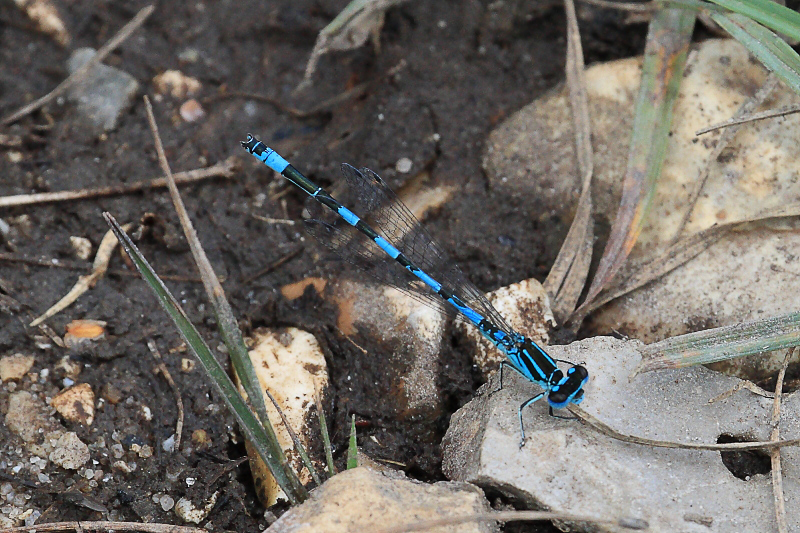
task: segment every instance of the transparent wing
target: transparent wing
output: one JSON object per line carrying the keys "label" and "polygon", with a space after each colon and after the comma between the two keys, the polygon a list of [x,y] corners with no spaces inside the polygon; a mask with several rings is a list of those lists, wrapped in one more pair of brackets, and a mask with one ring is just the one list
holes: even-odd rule
{"label": "transparent wing", "polygon": [[[378,175],[366,168],[359,170],[344,163],[341,168],[346,183],[336,188],[336,199],[350,209],[374,230],[399,250],[413,263],[476,311],[510,334],[514,331],[486,298],[463,274],[410,211]],[[323,244],[382,283],[392,286],[428,306],[451,315],[456,313],[455,308],[444,300],[430,288],[392,259],[371,240],[314,199],[310,197],[306,204],[312,219],[307,221],[306,226],[310,233]]]}

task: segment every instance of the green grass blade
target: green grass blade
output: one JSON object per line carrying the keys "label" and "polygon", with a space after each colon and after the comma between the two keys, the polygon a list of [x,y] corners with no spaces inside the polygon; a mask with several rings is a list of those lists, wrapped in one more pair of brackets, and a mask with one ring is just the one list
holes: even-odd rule
{"label": "green grass blade", "polygon": [[347,464],[346,469],[349,470],[358,467],[357,448],[356,430],[355,421],[355,417],[354,413],[351,417],[351,429],[350,433],[348,450],[347,459]]}
{"label": "green grass blade", "polygon": [[795,92],[800,94],[800,56],[782,39],[766,28],[742,15],[733,14],[727,15],[713,14],[712,19],[749,50],[754,56],[783,81]]}
{"label": "green grass blade", "polygon": [[[109,213],[104,213],[103,216],[146,282],[150,287],[164,310],[175,324],[184,340],[193,352],[230,410],[234,414],[242,429],[292,503],[299,503],[307,497],[307,492],[290,468],[277,439],[271,444],[264,429],[248,407],[224,369],[216,359],[175,299],[131,240]],[[294,481],[287,475],[287,471],[294,475]]]}
{"label": "green grass blade", "polygon": [[686,334],[648,345],[642,351],[643,359],[633,375],[658,369],[679,368],[722,361],[750,355],[778,350],[800,345],[800,312],[795,312],[786,315]]}
{"label": "green grass blade", "polygon": [[329,477],[333,477],[337,473],[334,462],[331,443],[328,431],[326,418],[320,397],[318,393],[315,393],[315,401],[320,424],[320,431],[322,436],[327,465],[327,470]]}
{"label": "green grass blade", "polygon": [[714,3],[770,28],[794,40],[800,40],[800,13],[770,0],[708,0]]}
{"label": "green grass blade", "polygon": [[629,149],[628,162],[623,184],[623,193],[610,235],[585,301],[581,309],[591,303],[620,270],[637,240],[653,197],[656,185],[661,173],[672,122],[672,112],[683,74],[696,16],[695,11],[678,8],[667,8],[655,13],[650,23],[645,50],[640,87],[635,108],[633,128]]}

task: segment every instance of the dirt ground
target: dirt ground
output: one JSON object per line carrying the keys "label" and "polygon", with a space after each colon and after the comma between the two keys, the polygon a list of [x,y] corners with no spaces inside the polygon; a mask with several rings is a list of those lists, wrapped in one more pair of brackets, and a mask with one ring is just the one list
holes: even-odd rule
{"label": "dirt ground", "polygon": [[[144,26],[105,61],[137,78],[145,94],[153,95],[152,77],[173,68],[201,80],[206,117],[190,124],[177,116],[181,101],[167,96],[155,101],[155,112],[173,171],[191,170],[235,156],[241,161],[234,177],[181,188],[190,214],[245,332],[259,326],[297,326],[314,332],[326,348],[332,385],[326,406],[338,455],[345,452],[349,413],[357,414],[360,444],[371,454],[403,464],[409,475],[422,480],[441,480],[439,444],[450,414],[470,398],[480,383],[467,356],[451,345],[442,377],[448,398],[446,414],[421,424],[388,416],[379,400],[387,393],[374,383],[389,383],[380,353],[362,354],[338,333],[330,309],[311,293],[290,304],[279,297],[278,288],[310,276],[336,277],[345,269],[296,226],[267,223],[252,216],[300,220],[304,197],[245,154],[238,143],[250,131],[291,159],[294,165],[325,186],[336,180],[340,161],[373,168],[395,189],[425,170],[430,176],[425,186],[450,185],[459,189],[449,202],[426,219],[427,227],[480,289],[488,291],[532,276],[543,281],[568,229],[563,222],[546,218],[535,198],[502,198],[488,189],[480,164],[484,141],[496,124],[563,80],[565,19],[559,1],[412,1],[388,11],[378,50],[371,46],[324,56],[308,91],[294,95],[318,32],[347,4],[346,0],[245,0],[238,2],[163,2]],[[96,248],[108,228],[99,214],[109,210],[120,222],[139,222],[146,213],[155,214],[138,245],[160,274],[191,278],[167,283],[213,349],[221,345],[210,309],[166,192],[149,191],[125,196],[3,209],[0,216],[12,229],[3,237],[0,264],[0,354],[35,354],[34,372],[53,368],[41,391],[51,397],[64,385],[57,364],[65,354],[83,366],[79,379],[106,400],[91,427],[66,423],[86,443],[139,443],[153,446],[154,456],[135,459],[137,470],[83,491],[110,511],[106,516],[57,495],[78,482],[79,474],[49,465],[47,472],[52,481],[47,491],[32,490],[32,504],[47,512],[38,522],[109,517],[120,520],[174,522],[178,519],[144,496],[158,491],[201,501],[214,491],[221,491],[210,520],[212,528],[251,532],[266,524],[247,467],[229,464],[246,454],[233,420],[200,371],[181,372],[180,338],[142,281],[118,271],[131,270],[116,253],[109,273],[75,304],[46,323],[60,336],[73,319],[106,320],[109,337],[95,350],[78,352],[36,347],[40,330],[26,325],[63,295],[92,264],[76,259],[68,238],[86,236]],[[60,101],[0,131],[24,138],[19,161],[0,148],[0,195],[80,189],[150,179],[160,174],[140,97],[115,130],[104,136],[89,135],[77,125],[74,106]],[[0,116],[53,89],[65,76],[69,51],[33,29],[30,21],[10,3],[0,4]],[[625,14],[582,5],[579,14],[587,64],[641,53],[646,24],[625,24]],[[55,2],[73,37],[71,48],[101,46],[146,3],[118,2]],[[156,339],[184,400],[186,440],[196,428],[206,430],[211,444],[188,455],[164,452],[159,444],[174,431],[177,412],[172,391],[155,369],[145,341]],[[212,99],[227,91],[265,95],[298,109],[306,109],[366,82],[367,90],[324,113],[300,120],[273,105],[246,98]],[[20,441],[0,424],[0,466],[6,476],[19,460]],[[79,269],[45,267],[8,258],[48,259]],[[265,266],[299,250],[290,260],[264,275],[249,279]],[[404,156],[414,161],[410,174],[395,172],[395,163]],[[10,387],[0,389],[0,413],[7,412]],[[370,434],[381,430],[383,447],[370,449]],[[199,480],[192,488],[176,480],[189,476]],[[111,458],[92,467],[109,472]],[[142,405],[154,413],[151,421],[142,416]]]}

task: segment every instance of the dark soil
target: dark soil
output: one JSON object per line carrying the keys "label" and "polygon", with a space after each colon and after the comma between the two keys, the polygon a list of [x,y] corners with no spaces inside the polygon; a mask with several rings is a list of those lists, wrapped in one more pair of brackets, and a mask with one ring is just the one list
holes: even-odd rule
{"label": "dark soil", "polygon": [[[380,352],[359,357],[337,331],[332,313],[312,294],[288,304],[276,290],[309,276],[337,277],[342,269],[296,226],[270,224],[251,216],[300,219],[303,197],[294,189],[271,201],[270,197],[290,187],[242,151],[239,142],[251,131],[324,186],[335,180],[342,160],[374,169],[396,189],[424,169],[430,173],[429,185],[457,185],[459,193],[425,223],[477,286],[487,291],[530,277],[544,279],[568,228],[560,221],[546,218],[535,198],[502,198],[488,189],[480,164],[484,140],[497,123],[562,81],[566,48],[564,11],[559,1],[414,1],[389,10],[378,50],[371,46],[324,56],[309,90],[293,96],[318,32],[347,4],[347,0],[245,0],[237,2],[163,2],[146,24],[105,61],[135,77],[152,98],[152,77],[173,68],[201,80],[206,118],[191,124],[178,118],[179,101],[167,96],[153,103],[172,171],[192,170],[237,155],[241,163],[235,178],[182,187],[183,197],[205,248],[245,332],[257,326],[296,326],[315,332],[327,351],[333,389],[327,406],[337,452],[345,450],[349,412],[359,417],[359,442],[368,445],[371,433],[381,431],[381,457],[407,465],[408,474],[424,480],[441,480],[439,444],[450,413],[467,401],[478,385],[468,358],[452,346],[444,379],[449,413],[409,431],[411,420],[396,421],[370,399],[369,388],[385,371]],[[70,426],[86,443],[142,442],[156,450],[151,458],[136,458],[137,470],[84,491],[111,511],[108,518],[175,523],[177,518],[151,501],[150,494],[159,491],[198,500],[219,489],[220,497],[210,519],[212,528],[256,532],[264,509],[256,502],[248,469],[224,467],[246,453],[234,422],[202,373],[180,371],[181,352],[164,356],[186,405],[185,440],[198,428],[210,435],[210,447],[187,454],[162,452],[160,443],[174,431],[177,412],[171,389],[155,369],[145,341],[153,337],[165,355],[182,343],[142,280],[112,271],[72,306],[47,322],[59,336],[72,319],[106,320],[109,335],[102,348],[89,353],[69,353],[57,347],[36,348],[40,330],[25,325],[59,299],[91,265],[75,259],[68,237],[87,236],[96,247],[108,228],[99,214],[108,210],[121,222],[139,222],[146,213],[156,214],[138,244],[160,274],[193,277],[197,274],[166,192],[152,190],[141,194],[2,210],[0,217],[12,226],[0,250],[15,257],[79,263],[80,270],[50,268],[0,259],[0,356],[20,352],[36,354],[34,372],[53,367],[66,354],[84,365],[78,381],[88,383],[105,402],[92,427]],[[0,195],[79,189],[150,179],[161,175],[140,99],[116,130],[99,139],[80,130],[70,104],[56,103],[0,131],[25,138],[19,163],[0,151]],[[32,29],[30,21],[8,2],[0,6],[0,117],[53,89],[66,75],[67,51]],[[587,64],[641,53],[646,26],[625,24],[624,13],[578,6]],[[60,2],[55,2],[73,36],[72,47],[101,47],[145,2]],[[169,281],[169,286],[213,349],[222,345],[203,288],[195,281]],[[242,98],[212,99],[226,92],[257,93],[305,110],[364,82],[367,90],[322,114],[300,120],[270,104]],[[101,514],[42,491],[33,499],[38,509],[48,509],[41,521],[100,519]],[[70,487],[79,476],[49,465],[53,491]],[[271,272],[245,283],[255,272],[301,247],[302,252]],[[52,370],[43,391],[57,392],[64,376]],[[411,174],[396,173],[395,163],[405,156],[414,162]],[[0,414],[7,410],[8,386],[0,390]],[[0,424],[0,440],[14,443],[16,438]],[[187,49],[198,52],[197,62],[180,61]],[[117,254],[111,270],[131,270]],[[111,472],[111,457],[92,467]],[[0,457],[6,471],[20,459]],[[147,421],[140,407],[147,405],[155,416]],[[192,488],[177,480],[197,478]]]}

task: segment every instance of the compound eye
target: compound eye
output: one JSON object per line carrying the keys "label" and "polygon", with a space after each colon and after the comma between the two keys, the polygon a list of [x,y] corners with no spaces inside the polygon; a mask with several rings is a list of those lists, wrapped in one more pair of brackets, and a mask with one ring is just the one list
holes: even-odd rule
{"label": "compound eye", "polygon": [[563,404],[567,401],[568,395],[563,392],[560,392],[554,389],[550,393],[548,398],[551,404],[559,405]]}

